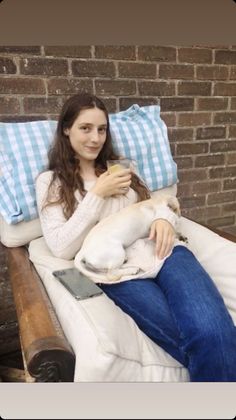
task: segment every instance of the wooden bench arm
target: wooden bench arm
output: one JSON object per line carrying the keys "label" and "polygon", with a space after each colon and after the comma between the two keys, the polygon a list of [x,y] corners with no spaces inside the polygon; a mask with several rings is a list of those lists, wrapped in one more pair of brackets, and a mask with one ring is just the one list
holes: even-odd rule
{"label": "wooden bench arm", "polygon": [[216,228],[210,227],[206,225],[207,228],[218,234],[222,237],[231,241],[232,242],[236,243],[236,236],[233,234],[223,231],[220,230]]}
{"label": "wooden bench arm", "polygon": [[73,382],[75,361],[75,356],[63,332],[42,282],[29,258],[26,247],[5,248],[9,272],[17,314],[20,337],[23,354],[28,372],[38,382]]}

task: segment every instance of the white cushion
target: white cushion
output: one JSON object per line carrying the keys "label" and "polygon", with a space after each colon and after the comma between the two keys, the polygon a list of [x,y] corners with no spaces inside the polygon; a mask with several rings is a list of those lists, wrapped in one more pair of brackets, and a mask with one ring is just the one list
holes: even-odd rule
{"label": "white cushion", "polygon": [[[109,299],[106,295],[82,301],[76,301],[64,287],[52,275],[53,270],[73,267],[73,261],[67,261],[53,257],[46,245],[42,237],[31,242],[29,247],[30,257],[43,281],[63,329],[74,350],[76,357],[75,381],[93,381],[134,382],[139,381],[178,382],[189,381],[188,371],[138,329],[134,321]],[[227,307],[236,324],[236,245],[194,222],[182,217],[180,224],[181,233],[189,238],[189,247],[210,275],[223,296]]]}
{"label": "white cushion", "polygon": [[235,323],[236,323],[236,244],[222,237],[203,226],[186,218],[181,217],[180,222],[180,232],[189,239],[189,247],[196,256],[198,260],[210,275],[222,295],[226,305]]}
{"label": "white cushion", "polygon": [[121,382],[144,381],[181,382],[189,380],[188,372],[184,367],[141,332],[131,317],[126,314],[104,294],[98,297],[81,301],[77,301],[60,283],[52,274],[53,270],[73,267],[73,262],[53,257],[42,237],[31,242],[29,248],[30,258],[33,262],[45,286],[63,329],[76,355],[76,364],[74,381],[106,381]]}
{"label": "white cushion", "polygon": [[39,218],[26,222],[23,221],[14,225],[8,224],[0,215],[0,239],[3,244],[8,247],[15,247],[24,245],[28,243],[32,240],[41,236],[42,236],[42,231],[40,222]]}

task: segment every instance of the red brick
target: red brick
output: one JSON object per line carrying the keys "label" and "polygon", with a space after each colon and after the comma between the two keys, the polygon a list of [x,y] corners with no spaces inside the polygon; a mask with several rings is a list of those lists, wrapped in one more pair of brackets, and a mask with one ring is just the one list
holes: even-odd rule
{"label": "red brick", "polygon": [[205,143],[199,142],[201,143],[181,143],[177,144],[177,155],[187,155],[204,154],[208,152],[209,145],[207,144],[209,143]]}
{"label": "red brick", "polygon": [[24,98],[23,104],[24,106],[24,110],[26,114],[46,113],[55,114],[59,114],[62,105],[61,101],[57,98],[52,97],[46,98],[35,98],[27,97],[29,98]]}
{"label": "red brick", "polygon": [[31,55],[29,54],[35,55],[39,55],[41,54],[41,50],[40,46],[0,46],[0,53],[15,54],[13,55],[20,54],[24,54]]}
{"label": "red brick", "polygon": [[198,196],[200,197],[195,196],[196,197],[192,196],[188,197],[182,197],[181,200],[181,208],[185,207],[186,208],[192,208],[202,206],[206,205],[205,204],[205,196]]}
{"label": "red brick", "polygon": [[168,128],[171,127],[175,127],[176,125],[176,115],[175,117],[174,113],[162,113],[161,111],[161,117],[165,123]]}
{"label": "red brick", "polygon": [[172,64],[160,64],[159,67],[159,78],[166,79],[193,79],[194,77],[194,66],[188,65]]}
{"label": "red brick", "polygon": [[166,97],[160,99],[161,106],[161,110],[164,111],[190,111],[194,109],[194,98],[174,97],[166,98]]}
{"label": "red brick", "polygon": [[215,53],[215,63],[218,64],[225,64],[223,65],[230,64],[236,64],[236,51],[231,50],[216,50]]}
{"label": "red brick", "polygon": [[197,156],[195,162],[195,166],[198,167],[203,167],[216,166],[223,165],[225,160],[225,155],[223,154],[214,154],[216,155],[201,156]]}
{"label": "red brick", "polygon": [[182,215],[196,221],[204,223],[205,222],[206,223],[208,217],[214,217],[219,216],[221,212],[221,208],[219,207],[214,206],[212,207],[204,207],[206,206],[197,208],[190,209],[186,209],[182,211]]}
{"label": "red brick", "polygon": [[195,169],[185,170],[179,169],[178,172],[179,181],[182,182],[191,182],[202,181],[206,179],[207,177],[207,170],[205,169],[197,169],[193,168]]}
{"label": "red brick", "polygon": [[197,79],[216,80],[226,80],[228,77],[229,71],[227,66],[197,66]]}
{"label": "red brick", "polygon": [[187,208],[185,209],[182,205],[181,208],[181,214],[182,216],[190,219],[199,223],[204,222],[204,218],[202,218],[203,209],[201,208],[194,208],[196,209]]}
{"label": "red brick", "polygon": [[72,73],[74,76],[85,77],[115,77],[115,66],[113,62],[92,60],[91,61],[85,60],[73,60],[71,64],[72,69]]}
{"label": "red brick", "polygon": [[111,46],[108,45],[104,46],[95,46],[95,57],[98,58],[108,59],[121,60],[134,60],[136,59],[135,46]]}
{"label": "red brick", "polygon": [[[117,101],[115,98],[105,97],[100,96],[101,101],[102,100],[106,107],[109,113],[119,112],[119,109],[117,105]],[[64,95],[60,96],[60,99],[63,104],[67,99],[69,99],[71,95],[71,94],[67,95]],[[93,92],[91,91],[90,91],[91,93]]]}
{"label": "red brick", "polygon": [[236,190],[236,178],[232,178],[234,179],[230,179],[224,180],[223,187],[224,190]]}
{"label": "red brick", "polygon": [[232,110],[236,110],[236,97],[232,98],[231,99],[231,108]]}
{"label": "red brick", "polygon": [[196,101],[196,109],[201,111],[220,110],[226,110],[228,106],[228,98],[224,98],[220,97],[216,98],[217,97],[207,97],[205,98],[197,98]]}
{"label": "red brick", "polygon": [[136,78],[151,79],[155,79],[157,75],[157,71],[156,66],[155,64],[139,63],[129,63],[123,62],[119,63],[118,64],[118,77],[125,78],[129,78],[133,79]]}
{"label": "red brick", "polygon": [[179,181],[177,188],[177,194],[178,198],[181,197],[190,196],[192,191],[192,183],[191,185],[188,181],[188,183],[184,183],[184,184],[180,182]]}
{"label": "red brick", "polygon": [[17,68],[15,63],[13,59],[8,58],[4,57],[0,57],[0,73],[5,74],[15,74],[17,72]]}
{"label": "red brick", "polygon": [[44,83],[44,81],[40,79],[30,78],[24,78],[16,77],[12,78],[0,77],[0,94],[5,94],[9,95],[14,94],[44,94],[46,93]]}
{"label": "red brick", "polygon": [[227,156],[227,164],[232,165],[232,164],[236,164],[236,153],[228,153]]}
{"label": "red brick", "polygon": [[230,73],[230,79],[235,80],[236,80],[236,66],[231,66]]}
{"label": "red brick", "polygon": [[232,203],[226,204],[225,205],[221,207],[223,207],[223,212],[236,212],[236,202]]}
{"label": "red brick", "polygon": [[63,95],[68,94],[75,94],[76,92],[85,91],[92,93],[93,91],[93,85],[92,80],[87,79],[59,78],[53,78],[51,79],[47,79],[47,82],[49,94]]}
{"label": "red brick", "polygon": [[231,125],[229,128],[229,138],[236,138],[236,125]]}
{"label": "red brick", "polygon": [[127,80],[129,81],[117,80],[107,80],[103,79],[105,80],[95,80],[95,85],[96,91],[98,95],[113,95],[117,96],[132,95],[136,94],[136,83],[133,81]]}
{"label": "red brick", "polygon": [[210,147],[210,153],[224,152],[235,151],[236,151],[236,139],[235,141],[231,140],[232,141],[227,140],[223,140],[221,141],[217,141],[211,142]]}
{"label": "red brick", "polygon": [[232,191],[228,192],[221,192],[210,194],[208,196],[207,200],[207,204],[218,204],[235,201],[236,197],[236,191]]}
{"label": "red brick", "polygon": [[178,125],[181,126],[196,126],[209,125],[211,122],[211,114],[209,113],[204,112],[200,113],[194,112],[190,112],[188,113],[180,113],[178,116]]}
{"label": "red brick", "polygon": [[116,99],[112,98],[108,98],[100,96],[101,99],[104,103],[106,107],[108,112],[111,113],[117,112],[119,111],[119,107],[118,109],[116,102]]}
{"label": "red brick", "polygon": [[174,160],[175,160],[176,164],[177,164],[178,170],[183,169],[192,168],[193,166],[193,157],[189,157],[176,156]]}
{"label": "red brick", "polygon": [[214,88],[214,95],[217,96],[236,96],[236,83],[232,82],[224,83],[226,82],[216,82]]}
{"label": "red brick", "polygon": [[67,60],[61,59],[38,58],[25,58],[20,60],[20,70],[21,74],[30,75],[44,75],[48,77],[51,76],[63,76],[68,75],[68,64]]}
{"label": "red brick", "polygon": [[178,49],[178,61],[182,63],[182,62],[191,63],[204,63],[208,64],[212,63],[212,51],[211,49],[201,48],[188,48],[190,47],[184,48],[182,47]]}
{"label": "red brick", "polygon": [[176,48],[174,47],[160,46],[139,46],[138,49],[138,59],[147,61],[164,62],[176,62]]}
{"label": "red brick", "polygon": [[192,141],[193,137],[193,129],[191,128],[171,128],[169,131],[169,140],[173,142],[181,142]]}
{"label": "red brick", "polygon": [[214,116],[214,124],[229,124],[236,123],[236,112],[216,112]]}
{"label": "red brick", "polygon": [[159,96],[159,97],[163,96],[167,96],[174,95],[175,93],[175,86],[174,82],[166,82],[150,81],[144,82],[138,81],[138,90],[140,95],[147,96]]}
{"label": "red brick", "polygon": [[[221,190],[221,182],[219,181],[206,181],[204,182],[195,182],[193,185],[192,190],[193,194],[199,194],[201,195],[206,194],[210,192],[216,192]],[[197,179],[196,177],[195,179]]]}
{"label": "red brick", "polygon": [[223,125],[223,127],[218,126],[220,127],[209,127],[197,128],[196,137],[196,139],[217,139],[222,138],[223,140],[226,136],[226,129]]}
{"label": "red brick", "polygon": [[62,46],[59,45],[55,46],[45,46],[44,48],[46,57],[47,56],[52,56],[59,57],[57,56],[64,57],[69,57],[76,58],[74,57],[83,58],[90,58],[92,57],[91,50],[91,46],[82,45],[76,46]]}
{"label": "red brick", "polygon": [[0,97],[0,114],[18,114],[20,111],[20,105],[18,99],[9,97]]}
{"label": "red brick", "polygon": [[224,217],[220,217],[211,219],[208,220],[209,224],[209,225],[214,226],[225,226],[234,224],[235,221],[235,217],[233,216],[222,216]]}
{"label": "red brick", "polygon": [[[236,177],[236,166],[227,166],[225,167],[221,167],[211,168],[209,171],[209,177],[213,179],[220,178],[220,179],[227,178]],[[233,163],[236,163],[236,153],[235,155],[235,162],[231,162]]]}
{"label": "red brick", "polygon": [[185,82],[179,82],[177,86],[178,91],[178,95],[183,95],[200,96],[211,95],[211,82],[203,82],[197,81],[193,82],[187,81],[183,81]]}

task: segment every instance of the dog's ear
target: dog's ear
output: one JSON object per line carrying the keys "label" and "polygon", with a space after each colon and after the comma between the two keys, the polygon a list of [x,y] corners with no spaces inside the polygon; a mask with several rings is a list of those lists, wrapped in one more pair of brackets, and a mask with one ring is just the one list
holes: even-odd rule
{"label": "dog's ear", "polygon": [[170,209],[180,217],[181,215],[180,206],[179,202],[177,198],[173,196],[172,196],[168,198],[168,202],[167,204]]}

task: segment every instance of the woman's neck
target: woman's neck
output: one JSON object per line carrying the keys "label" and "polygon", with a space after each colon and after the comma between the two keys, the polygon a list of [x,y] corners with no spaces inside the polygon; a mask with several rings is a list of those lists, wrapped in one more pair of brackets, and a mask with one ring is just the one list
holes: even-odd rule
{"label": "woman's neck", "polygon": [[95,172],[95,166],[94,161],[88,162],[80,162],[80,171],[81,177],[82,177],[84,181],[91,181],[96,179],[97,178]]}

